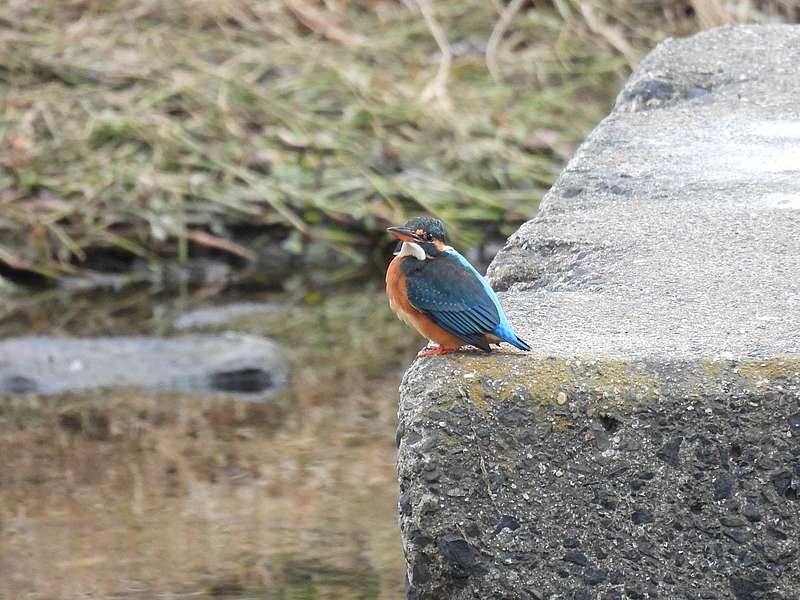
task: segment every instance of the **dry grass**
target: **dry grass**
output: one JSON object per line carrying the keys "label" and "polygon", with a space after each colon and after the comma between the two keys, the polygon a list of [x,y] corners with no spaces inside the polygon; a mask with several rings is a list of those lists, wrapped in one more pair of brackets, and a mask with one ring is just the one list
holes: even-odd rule
{"label": "dry grass", "polygon": [[280,241],[288,252],[301,252],[311,243],[338,250],[356,261],[364,259],[352,248],[376,242],[378,229],[419,211],[439,215],[454,227],[461,244],[506,234],[531,214],[575,144],[606,111],[622,79],[650,47],[668,35],[684,35],[719,23],[799,19],[800,11],[793,0],[604,0],[500,1],[380,0],[169,0],[6,0],[0,6],[0,268],[57,277],[91,268],[96,255],[112,252],[124,262],[139,258],[155,269],[165,259],[182,262],[201,252],[221,253],[243,263],[253,258],[242,240],[262,235]]}

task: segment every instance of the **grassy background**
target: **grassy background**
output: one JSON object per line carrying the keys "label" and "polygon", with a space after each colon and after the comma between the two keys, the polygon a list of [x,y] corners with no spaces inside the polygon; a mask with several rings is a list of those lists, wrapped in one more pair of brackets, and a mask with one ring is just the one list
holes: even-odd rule
{"label": "grassy background", "polygon": [[222,256],[237,268],[255,263],[260,249],[276,247],[289,254],[335,251],[353,265],[370,261],[368,249],[385,248],[382,228],[421,211],[445,218],[462,246],[506,235],[530,215],[578,141],[606,113],[624,77],[651,47],[666,37],[731,22],[798,21],[800,10],[795,0],[571,0],[530,1],[356,0],[7,0],[0,7],[0,279],[26,272],[57,279],[109,265],[102,257],[114,256],[114,270],[125,270],[136,260],[154,270],[202,255]]}

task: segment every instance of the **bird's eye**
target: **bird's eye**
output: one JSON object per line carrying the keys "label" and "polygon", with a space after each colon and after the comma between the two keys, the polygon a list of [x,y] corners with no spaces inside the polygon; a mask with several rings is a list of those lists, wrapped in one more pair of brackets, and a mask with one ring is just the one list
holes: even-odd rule
{"label": "bird's eye", "polygon": [[427,241],[432,241],[433,239],[433,235],[430,233],[426,233],[425,236],[424,236]]}

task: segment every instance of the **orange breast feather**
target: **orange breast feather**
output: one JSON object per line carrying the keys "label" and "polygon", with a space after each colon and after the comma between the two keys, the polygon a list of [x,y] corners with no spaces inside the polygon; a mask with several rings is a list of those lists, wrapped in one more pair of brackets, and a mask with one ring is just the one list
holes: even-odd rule
{"label": "orange breast feather", "polygon": [[428,316],[416,309],[409,303],[406,290],[405,279],[400,271],[400,266],[403,260],[417,260],[410,257],[396,256],[389,265],[386,276],[386,286],[390,307],[400,319],[416,329],[422,336],[436,343],[441,347],[451,349],[459,348],[465,345],[464,341],[435,324]]}

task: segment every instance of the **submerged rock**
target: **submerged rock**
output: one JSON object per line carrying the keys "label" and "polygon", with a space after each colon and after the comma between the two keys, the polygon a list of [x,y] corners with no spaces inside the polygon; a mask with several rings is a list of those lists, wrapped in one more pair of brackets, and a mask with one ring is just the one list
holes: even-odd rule
{"label": "submerged rock", "polygon": [[0,394],[24,394],[31,393],[50,395],[96,388],[140,388],[158,391],[174,391],[210,395],[223,395],[257,401],[264,401],[286,386],[289,373],[287,360],[278,345],[268,339],[235,333],[226,333],[217,335],[190,335],[168,338],[146,337],[67,338],[45,337],[22,337],[0,340]]}
{"label": "submerged rock", "polygon": [[172,325],[175,330],[184,331],[223,326],[237,319],[254,315],[273,312],[279,309],[278,305],[265,302],[235,302],[221,305],[199,308],[185,312],[175,319]]}

